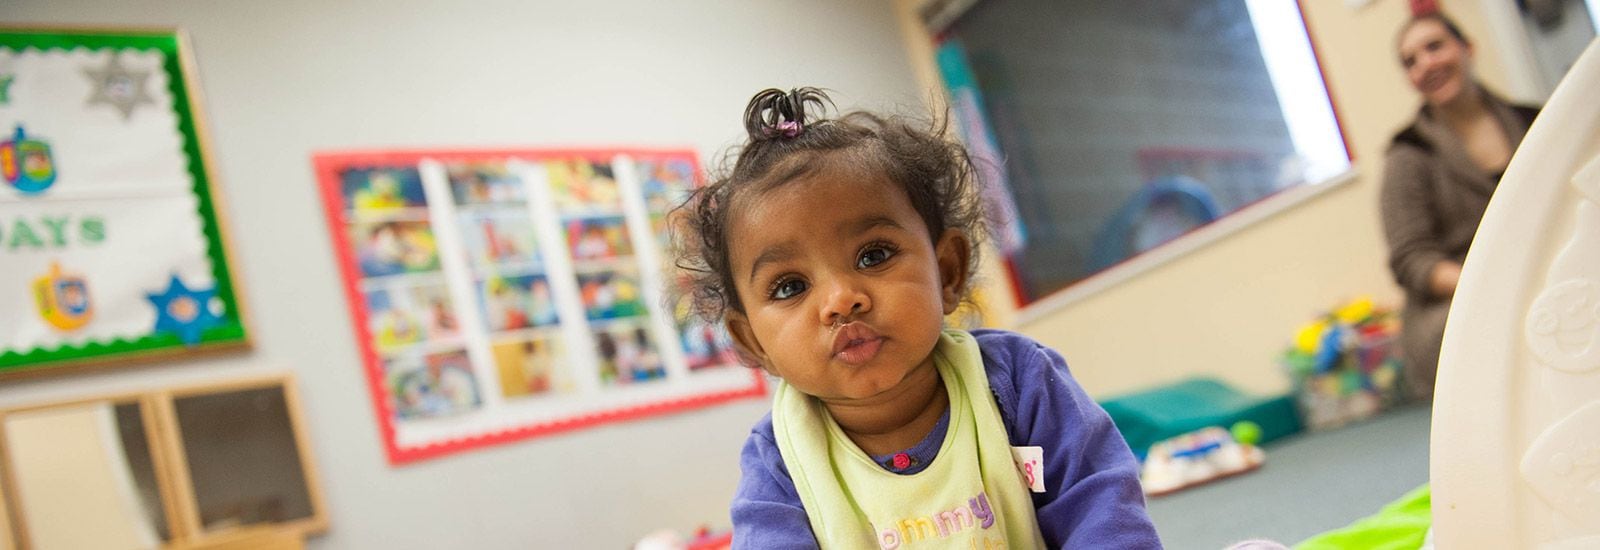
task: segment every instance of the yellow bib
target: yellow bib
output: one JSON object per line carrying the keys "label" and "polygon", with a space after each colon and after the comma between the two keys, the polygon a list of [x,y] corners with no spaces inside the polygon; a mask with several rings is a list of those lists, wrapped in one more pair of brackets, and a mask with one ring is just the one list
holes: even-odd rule
{"label": "yellow bib", "polygon": [[934,351],[934,361],[949,396],[950,416],[948,429],[937,456],[925,470],[906,476],[886,471],[849,440],[819,401],[781,382],[777,388],[772,417],[776,443],[792,477],[818,543],[826,549],[965,548],[1040,548],[1044,546],[1028,489],[1014,465],[1006,429],[990,392],[976,338],[963,331],[945,330]]}

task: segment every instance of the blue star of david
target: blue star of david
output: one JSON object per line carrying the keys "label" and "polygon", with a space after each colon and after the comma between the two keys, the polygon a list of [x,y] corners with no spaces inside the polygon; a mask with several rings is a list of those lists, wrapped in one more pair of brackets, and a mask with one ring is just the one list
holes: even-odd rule
{"label": "blue star of david", "polygon": [[210,305],[216,295],[216,288],[200,289],[189,289],[175,273],[170,279],[167,289],[159,294],[146,293],[146,297],[155,309],[157,316],[153,333],[174,333],[186,346],[193,346],[199,343],[205,330],[220,325],[222,320],[212,309]]}

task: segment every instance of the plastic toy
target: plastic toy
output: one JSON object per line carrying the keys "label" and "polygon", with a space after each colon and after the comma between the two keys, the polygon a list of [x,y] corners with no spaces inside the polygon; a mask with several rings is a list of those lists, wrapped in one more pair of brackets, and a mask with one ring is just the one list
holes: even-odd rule
{"label": "plastic toy", "polygon": [[1299,329],[1282,360],[1292,377],[1303,422],[1312,429],[1332,428],[1370,416],[1400,401],[1400,360],[1393,351],[1393,343],[1398,334],[1398,324],[1389,311],[1375,306],[1370,298],[1362,297],[1337,307]]}
{"label": "plastic toy", "polygon": [[1220,212],[1210,192],[1203,183],[1185,176],[1172,176],[1149,182],[1120,207],[1098,231],[1091,253],[1091,270],[1101,270],[1215,220]]}
{"label": "plastic toy", "polygon": [[1444,333],[1433,410],[1430,457],[1434,541],[1437,548],[1600,548],[1600,450],[1600,307],[1600,180],[1600,45],[1591,44],[1569,71],[1527,133],[1488,206],[1463,269]]}
{"label": "plastic toy", "polygon": [[1257,424],[1250,421],[1241,421],[1236,423],[1231,427],[1230,431],[1234,438],[1239,444],[1249,446],[1255,446],[1260,442],[1262,434],[1262,428]]}
{"label": "plastic toy", "polygon": [[[1151,447],[1142,468],[1141,481],[1145,493],[1150,496],[1158,496],[1257,469],[1264,461],[1264,452],[1251,442],[1239,440],[1228,430],[1213,426],[1160,442]],[[1249,436],[1253,427],[1255,437],[1259,437],[1260,428],[1253,423],[1240,422],[1233,425],[1233,432]]]}

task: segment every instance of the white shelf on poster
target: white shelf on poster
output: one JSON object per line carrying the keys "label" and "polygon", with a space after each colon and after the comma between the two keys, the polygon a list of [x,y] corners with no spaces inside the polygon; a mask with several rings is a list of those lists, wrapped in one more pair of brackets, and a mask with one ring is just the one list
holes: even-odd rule
{"label": "white shelf on poster", "polygon": [[347,211],[345,216],[346,222],[355,224],[364,223],[377,223],[397,221],[429,221],[429,211],[427,207],[407,207],[405,208],[393,208]]}
{"label": "white shelf on poster", "polygon": [[484,264],[474,261],[473,277],[475,281],[481,282],[490,278],[497,277],[506,278],[533,275],[544,275],[546,270],[540,261],[516,262],[491,262]]}
{"label": "white shelf on poster", "polygon": [[636,271],[633,256],[620,256],[615,258],[579,260],[573,260],[574,272],[584,274],[612,271]]}
{"label": "white shelf on poster", "polygon": [[380,290],[396,286],[405,287],[417,287],[439,285],[445,284],[445,279],[440,271],[431,271],[411,273],[403,273],[388,275],[368,277],[361,279],[360,285],[363,290],[367,291]]}
{"label": "white shelf on poster", "polygon": [[462,214],[467,214],[490,217],[503,215],[509,217],[527,217],[527,204],[523,201],[505,202],[456,204],[457,211]]}
{"label": "white shelf on poster", "polygon": [[647,315],[641,314],[632,316],[608,318],[588,319],[587,321],[591,328],[596,331],[616,327],[644,327],[649,325],[649,319]]}
{"label": "white shelf on poster", "polygon": [[561,327],[557,324],[506,330],[491,333],[489,337],[491,345],[559,337],[561,333]]}
{"label": "white shelf on poster", "polygon": [[624,218],[625,212],[619,208],[586,208],[560,211],[560,218],[564,221],[591,219],[614,218]]}
{"label": "white shelf on poster", "polygon": [[455,337],[425,340],[419,342],[387,347],[375,347],[381,357],[388,358],[416,355],[426,355],[463,350],[466,344],[459,336]]}

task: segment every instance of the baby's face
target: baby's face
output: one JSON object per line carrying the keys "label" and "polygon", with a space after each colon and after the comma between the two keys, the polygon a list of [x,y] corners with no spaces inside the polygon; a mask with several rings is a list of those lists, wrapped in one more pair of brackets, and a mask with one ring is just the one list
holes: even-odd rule
{"label": "baby's face", "polygon": [[960,302],[956,290],[964,275],[967,242],[957,230],[947,231],[936,245],[904,192],[892,182],[826,170],[737,200],[729,225],[729,266],[744,313],[730,312],[728,325],[735,340],[767,369],[803,392],[831,403],[868,403],[888,397],[911,372],[932,367],[931,353],[942,327],[942,318]]}

